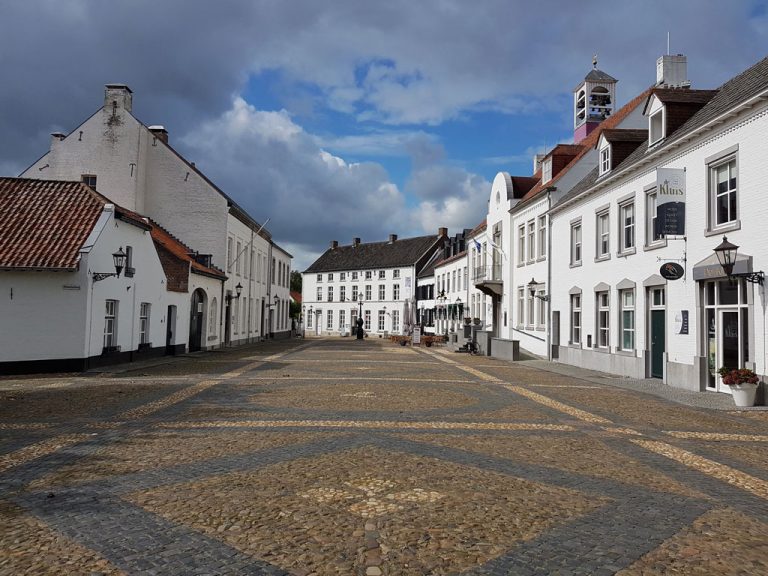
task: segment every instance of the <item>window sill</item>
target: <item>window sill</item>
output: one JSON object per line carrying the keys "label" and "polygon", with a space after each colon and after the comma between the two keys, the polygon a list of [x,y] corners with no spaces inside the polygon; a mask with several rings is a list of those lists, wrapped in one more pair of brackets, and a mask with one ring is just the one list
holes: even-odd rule
{"label": "window sill", "polygon": [[618,258],[619,257],[624,257],[635,254],[636,253],[636,249],[634,246],[633,248],[621,251],[617,253]]}
{"label": "window sill", "polygon": [[611,255],[609,254],[601,256],[595,258],[594,261],[594,262],[598,263],[597,262],[607,261],[611,259]]}
{"label": "window sill", "polygon": [[653,243],[644,245],[643,247],[643,251],[650,251],[659,249],[667,246],[667,241],[665,240],[663,241],[657,241]]}
{"label": "window sill", "polygon": [[569,266],[571,268],[581,267],[582,266],[582,262],[580,261],[578,262],[570,263]]}
{"label": "window sill", "polygon": [[570,348],[582,350],[582,346],[580,342],[568,342],[567,347]]}
{"label": "window sill", "polygon": [[615,351],[615,354],[622,356],[629,357],[636,357],[636,350],[632,349],[633,350],[627,350],[619,349]]}
{"label": "window sill", "polygon": [[543,326],[537,326],[535,330],[539,332],[543,332],[547,329]]}
{"label": "window sill", "polygon": [[719,235],[728,232],[741,229],[741,224],[740,219],[729,223],[713,229],[706,229],[704,232],[704,236],[707,237]]}
{"label": "window sill", "polygon": [[546,256],[545,255],[543,256],[539,256],[536,261],[537,262],[541,262],[546,260]]}
{"label": "window sill", "polygon": [[592,351],[605,354],[609,354],[611,353],[610,348],[606,347],[599,347],[595,346]]}

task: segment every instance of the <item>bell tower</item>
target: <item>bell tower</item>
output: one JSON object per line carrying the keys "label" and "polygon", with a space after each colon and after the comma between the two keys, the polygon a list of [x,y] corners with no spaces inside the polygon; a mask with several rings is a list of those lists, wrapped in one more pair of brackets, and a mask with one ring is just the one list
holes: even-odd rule
{"label": "bell tower", "polygon": [[605,119],[613,113],[615,104],[615,94],[617,80],[597,68],[597,55],[595,55],[592,62],[593,68],[585,77],[583,82],[578,85],[574,91],[574,142],[579,143]]}

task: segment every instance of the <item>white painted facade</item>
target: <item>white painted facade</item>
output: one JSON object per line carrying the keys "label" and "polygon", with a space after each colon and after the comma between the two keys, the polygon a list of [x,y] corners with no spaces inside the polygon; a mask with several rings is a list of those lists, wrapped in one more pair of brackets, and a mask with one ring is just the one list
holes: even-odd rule
{"label": "white painted facade", "polygon": [[[189,331],[188,309],[189,294],[167,291],[167,280],[149,231],[115,218],[113,205],[107,204],[80,253],[80,266],[76,272],[0,272],[0,316],[13,330],[0,330],[0,362],[34,362],[70,360],[82,368],[76,361],[100,357],[102,361],[121,354],[137,359],[146,351],[186,344]],[[111,273],[115,272],[112,254],[120,248],[127,252],[129,246],[132,251],[134,276],[109,277],[97,282],[92,281],[92,273]],[[221,282],[211,278],[190,274],[190,291],[199,287],[211,295],[220,290]],[[168,306],[176,307],[170,339],[168,340]],[[104,354],[105,348],[113,349]]]}
{"label": "white painted facade", "polygon": [[435,316],[435,333],[440,334],[460,332],[464,317],[468,317],[469,285],[470,285],[468,252],[464,251],[437,264],[434,269],[435,297],[433,306],[437,308]]}
{"label": "white painted facade", "polygon": [[[219,343],[242,343],[284,331],[283,306],[281,301],[275,326],[281,326],[269,332],[269,304],[274,305],[270,274],[272,257],[290,269],[291,256],[275,246],[266,230],[256,235],[261,226],[250,218],[200,172],[167,144],[168,134],[162,127],[147,127],[132,115],[132,92],[126,85],[106,85],[103,107],[69,134],[53,134],[50,151],[22,173],[22,177],[64,180],[95,179],[95,188],[121,206],[151,217],[183,242],[201,254],[212,255],[212,265],[226,271],[228,276],[223,293],[216,297],[218,327],[207,326],[213,316],[206,314],[202,349],[209,348]],[[250,247],[249,253],[235,261],[233,254],[238,244]],[[238,283],[243,287],[240,301],[230,300],[228,296],[235,296]],[[240,274],[230,272],[233,263],[240,266]],[[255,277],[251,271],[254,266],[258,272]],[[279,255],[273,256],[273,247]]]}
{"label": "white painted facade", "polygon": [[[739,364],[766,376],[766,287],[740,280],[737,295],[715,260],[713,250],[725,236],[740,247],[739,254],[751,258],[751,271],[768,270],[768,240],[762,232],[768,213],[763,186],[768,179],[766,134],[768,130],[768,92],[735,109],[727,110],[671,147],[658,146],[628,169],[602,175],[584,194],[552,209],[552,236],[559,249],[551,252],[554,283],[550,290],[553,314],[559,315],[559,331],[552,336],[561,362],[636,378],[661,377],[668,385],[695,390],[729,391],[712,372],[724,364],[736,345]],[[684,168],[686,183],[686,242],[681,238],[654,239],[651,226],[651,196],[656,192],[656,168]],[[731,164],[735,177],[737,214],[723,225],[712,224],[713,169]],[[667,261],[678,261],[686,267],[686,278],[667,282],[660,275],[660,266]],[[599,256],[598,222],[601,215],[608,216],[610,249],[607,255]],[[626,215],[630,205],[634,212],[634,247],[626,248]],[[573,261],[572,230],[579,225],[582,242],[580,261]],[[650,105],[647,124],[659,105]],[[687,334],[682,324],[684,314],[688,314]],[[710,307],[710,293],[716,296]],[[662,363],[654,361],[654,351]],[[745,268],[743,261],[736,272]]]}
{"label": "white painted facade", "polygon": [[303,273],[302,288],[302,315],[304,319],[305,336],[326,335],[343,336],[350,335],[361,310],[364,323],[363,329],[369,337],[382,337],[403,333],[405,306],[406,299],[413,299],[416,280],[415,265],[390,268],[372,268],[365,270],[348,270],[318,273]]}
{"label": "white painted facade", "polygon": [[464,315],[470,316],[476,324],[483,330],[493,330],[491,298],[475,287],[477,277],[484,275],[487,256],[486,225],[474,229],[466,238],[467,254],[467,263],[469,270],[469,285],[467,297],[468,307]]}

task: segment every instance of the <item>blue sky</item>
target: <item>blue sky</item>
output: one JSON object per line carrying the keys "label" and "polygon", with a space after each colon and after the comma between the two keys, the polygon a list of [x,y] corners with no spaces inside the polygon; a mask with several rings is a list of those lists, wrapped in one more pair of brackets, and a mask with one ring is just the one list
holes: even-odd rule
{"label": "blue sky", "polygon": [[655,60],[666,51],[669,30],[672,53],[686,53],[693,87],[714,88],[768,54],[768,12],[765,1],[665,0],[628,1],[492,0],[471,3],[460,0],[389,0],[385,2],[290,0],[229,0],[225,2],[134,0],[0,0],[0,60],[7,82],[0,94],[0,175],[16,175],[48,149],[51,131],[69,132],[101,105],[104,83],[125,82],[134,90],[134,114],[145,123],[166,125],[171,143],[258,220],[267,220],[275,239],[295,255],[294,267],[303,269],[335,239],[346,244],[354,237],[375,242],[394,232],[404,237],[475,226],[484,216],[491,181],[498,171],[530,175],[533,155],[572,138],[571,91],[590,69],[593,54],[598,54],[599,68],[618,79],[618,106],[655,82]]}

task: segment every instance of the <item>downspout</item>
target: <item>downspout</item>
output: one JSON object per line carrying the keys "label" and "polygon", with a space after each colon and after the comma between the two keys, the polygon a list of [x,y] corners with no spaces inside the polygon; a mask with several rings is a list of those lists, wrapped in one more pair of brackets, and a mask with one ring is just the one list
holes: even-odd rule
{"label": "downspout", "polygon": [[547,304],[548,327],[546,336],[547,356],[548,361],[553,361],[551,344],[552,336],[552,220],[549,214],[551,207],[551,194],[554,189],[550,187],[547,191],[547,210],[546,214],[547,222],[547,285],[549,294],[549,298]]}
{"label": "downspout", "polygon": [[248,263],[249,265],[248,294],[248,319],[246,335],[246,342],[247,344],[251,342],[251,331],[253,307],[251,304],[252,298],[252,291],[254,271],[253,268],[254,239],[254,232],[252,228],[250,228],[251,236],[249,245],[250,247]]}

